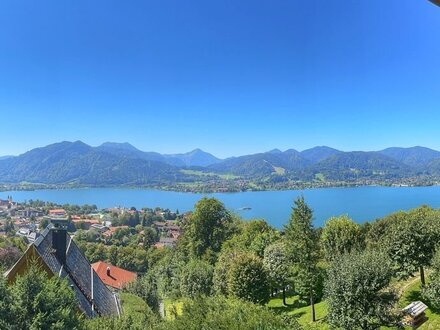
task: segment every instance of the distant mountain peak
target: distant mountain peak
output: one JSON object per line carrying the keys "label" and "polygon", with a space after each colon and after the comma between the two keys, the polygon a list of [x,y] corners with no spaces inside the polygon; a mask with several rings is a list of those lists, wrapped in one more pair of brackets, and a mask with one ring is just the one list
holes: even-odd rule
{"label": "distant mountain peak", "polygon": [[282,151],[276,148],[274,149],[273,149],[265,153],[274,154],[281,154],[282,152]]}
{"label": "distant mountain peak", "polygon": [[317,163],[328,158],[336,155],[342,153],[342,152],[336,149],[328,147],[329,146],[319,146],[304,150],[300,153],[302,157],[303,157],[314,163]]}
{"label": "distant mountain peak", "polygon": [[104,142],[104,143],[99,146],[99,147],[108,148],[120,149],[124,150],[137,151],[139,150],[131,144],[127,142],[120,143],[116,142]]}
{"label": "distant mountain peak", "polygon": [[221,161],[220,159],[207,152],[204,151],[199,148],[197,148],[189,152],[177,154],[171,154],[163,155],[167,159],[170,164],[178,166],[185,166],[189,167],[194,166],[202,166],[202,167],[217,163]]}

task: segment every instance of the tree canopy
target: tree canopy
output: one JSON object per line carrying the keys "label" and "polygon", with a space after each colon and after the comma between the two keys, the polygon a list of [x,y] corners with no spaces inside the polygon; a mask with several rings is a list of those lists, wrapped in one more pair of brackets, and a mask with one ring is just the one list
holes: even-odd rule
{"label": "tree canopy", "polygon": [[327,271],[327,279],[325,287],[325,293],[328,305],[328,320],[330,325],[336,328],[348,329],[361,329],[366,330],[373,329],[377,329],[382,325],[392,325],[396,321],[393,309],[397,298],[393,292],[387,290],[393,274],[391,266],[391,262],[385,254],[371,251],[356,252],[335,258]]}
{"label": "tree canopy", "polygon": [[354,222],[347,216],[341,216],[339,217],[333,217],[327,221],[323,229],[321,237],[321,242],[324,252],[326,260],[331,260],[336,257],[354,251],[362,249],[364,242],[362,232],[360,226]]}

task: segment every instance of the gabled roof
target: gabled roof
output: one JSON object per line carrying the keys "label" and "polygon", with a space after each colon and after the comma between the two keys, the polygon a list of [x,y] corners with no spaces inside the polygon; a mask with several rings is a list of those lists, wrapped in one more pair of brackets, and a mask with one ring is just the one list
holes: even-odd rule
{"label": "gabled roof", "polygon": [[[106,285],[117,289],[121,289],[127,284],[135,280],[137,276],[136,273],[131,272],[126,270],[101,261],[99,261],[91,265],[100,278]],[[107,272],[108,267],[110,271],[109,276]]]}
{"label": "gabled roof", "polygon": [[50,274],[66,278],[74,291],[79,304],[79,308],[89,317],[101,316],[120,315],[120,309],[118,297],[109,290],[101,280],[70,236],[66,233],[66,262],[63,266],[56,256],[52,247],[52,241],[53,225],[51,224],[44,230],[35,242],[30,245],[25,253],[15,265],[5,274],[9,281],[13,281],[17,275],[25,272],[30,258],[37,257],[38,261],[42,263],[44,269]]}

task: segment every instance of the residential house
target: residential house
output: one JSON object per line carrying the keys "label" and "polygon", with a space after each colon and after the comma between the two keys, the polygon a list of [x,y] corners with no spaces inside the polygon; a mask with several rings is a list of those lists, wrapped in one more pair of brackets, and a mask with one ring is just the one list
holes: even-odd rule
{"label": "residential house", "polygon": [[29,245],[25,253],[9,271],[5,275],[9,283],[13,282],[18,275],[25,273],[29,264],[29,260],[34,259],[39,263],[43,270],[47,272],[49,276],[59,276],[67,280],[74,292],[78,302],[78,308],[88,317],[120,315],[120,305],[118,295],[110,291],[99,277],[73,240],[67,232],[68,221],[65,219],[52,219],[50,224],[41,234],[35,242]]}
{"label": "residential house", "polygon": [[97,274],[103,282],[105,284],[109,287],[114,290],[120,290],[126,286],[130,283],[136,280],[137,274],[101,261],[91,264]]}
{"label": "residential house", "polygon": [[58,217],[63,218],[67,216],[67,214],[65,210],[63,209],[51,209],[53,210],[49,210],[49,216],[52,217]]}

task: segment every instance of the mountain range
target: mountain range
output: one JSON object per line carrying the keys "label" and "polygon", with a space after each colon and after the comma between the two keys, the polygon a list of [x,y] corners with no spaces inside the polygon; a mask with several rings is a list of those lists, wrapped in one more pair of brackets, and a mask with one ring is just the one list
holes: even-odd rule
{"label": "mountain range", "polygon": [[295,186],[295,184],[304,183],[332,185],[332,183],[343,182],[358,184],[396,184],[408,182],[412,184],[431,184],[440,177],[440,152],[425,147],[399,148],[389,148],[381,151],[363,152],[359,151],[345,152],[325,146],[314,147],[300,152],[294,149],[283,151],[276,149],[267,152],[221,159],[199,149],[180,154],[162,154],[155,152],[144,152],[127,143],[107,142],[97,147],[90,146],[80,141],[72,142],[66,141],[31,150],[19,156],[0,157],[0,182],[4,184],[16,184],[21,183],[104,186],[111,185],[148,186],[173,189],[177,187],[202,187],[208,183],[213,190],[219,186],[226,190],[231,186],[239,186],[246,189],[254,187],[273,188],[283,188]]}

